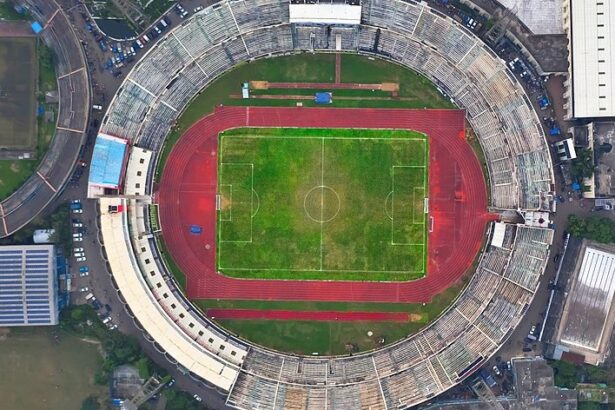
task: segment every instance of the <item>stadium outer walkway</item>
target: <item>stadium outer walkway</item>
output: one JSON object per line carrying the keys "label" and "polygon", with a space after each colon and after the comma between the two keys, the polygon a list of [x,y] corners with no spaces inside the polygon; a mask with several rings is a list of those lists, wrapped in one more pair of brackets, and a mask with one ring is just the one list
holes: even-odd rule
{"label": "stadium outer walkway", "polygon": [[[174,259],[185,274],[187,281],[187,294],[190,299],[216,298],[221,299],[296,300],[421,303],[428,301],[460,279],[471,266],[480,249],[486,224],[491,217],[487,212],[487,193],[481,166],[476,156],[464,137],[464,110],[351,109],[290,107],[286,108],[248,107],[218,107],[214,113],[201,119],[186,132],[173,149],[166,164],[157,196],[160,207],[159,212],[165,243]],[[408,282],[308,281],[236,279],[224,276],[216,272],[215,263],[217,152],[218,134],[225,129],[243,126],[272,127],[392,128],[417,130],[430,136],[429,215],[433,222],[433,228],[428,237],[428,273],[426,277]],[[188,228],[194,224],[203,226],[203,235],[191,235]]]}

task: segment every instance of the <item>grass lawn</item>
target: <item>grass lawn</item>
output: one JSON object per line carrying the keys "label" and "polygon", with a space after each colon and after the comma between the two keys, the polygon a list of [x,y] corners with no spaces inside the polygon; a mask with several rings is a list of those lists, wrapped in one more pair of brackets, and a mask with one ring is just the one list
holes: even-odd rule
{"label": "grass lawn", "polygon": [[[435,319],[456,297],[467,282],[468,277],[464,277],[461,282],[449,288],[436,297],[429,304],[363,303],[282,301],[216,300],[195,300],[195,304],[203,310],[210,308],[223,308],[289,310],[305,310],[310,311],[323,310],[346,311],[400,311],[415,314],[415,321],[406,323],[382,322],[322,322],[250,320],[219,320],[218,322],[228,330],[255,343],[271,348],[299,354],[310,354],[317,352],[322,355],[334,355],[346,353],[345,347],[346,343],[355,343],[361,352],[378,347],[377,341],[380,337],[384,337],[387,345],[419,330]],[[372,337],[366,336],[370,329],[373,333]]]}
{"label": "grass lawn", "polygon": [[[102,361],[97,345],[85,342],[56,328],[15,328],[4,330],[0,337],[0,368],[4,369],[0,382],[0,409],[15,409],[42,410],[52,409],[77,410],[81,408],[82,401],[91,394],[104,395],[107,388],[94,384],[94,375],[98,371]],[[54,331],[59,337],[59,343],[53,337]]]}
{"label": "grass lawn", "polygon": [[[335,56],[331,54],[310,54],[306,53],[259,60],[253,62],[240,64],[217,79],[192,101],[177,121],[177,126],[168,136],[157,167],[156,180],[160,177],[161,171],[172,148],[181,135],[193,124],[205,115],[211,113],[216,105],[287,106],[296,106],[296,100],[248,99],[231,99],[230,94],[241,94],[241,83],[256,80],[275,82],[333,82],[335,78]],[[335,96],[354,97],[382,97],[390,94],[378,91],[346,90],[335,90],[334,95],[334,103],[330,106],[341,107],[385,108],[455,108],[453,104],[441,95],[429,80],[413,71],[389,62],[345,53],[342,57],[342,82],[362,82],[367,83],[396,82],[400,84],[399,96],[404,100],[370,100],[366,99],[350,100],[336,99]],[[271,90],[255,90],[254,95],[271,94],[287,94],[312,95],[316,90]],[[314,101],[303,101],[303,106],[314,106]]]}
{"label": "grass lawn", "polygon": [[245,278],[335,280],[407,281],[424,276],[426,268],[426,230],[424,204],[427,188],[427,138],[422,134],[406,130],[242,128],[227,131],[220,136],[218,184],[221,206],[218,216],[217,264],[219,270],[226,275]]}
{"label": "grass lawn", "polygon": [[[49,123],[41,116],[31,120],[36,121],[36,155],[35,159],[29,160],[0,160],[0,201],[8,197],[18,189],[35,171],[47,151],[55,133],[55,121]],[[58,104],[45,104],[45,92],[52,90],[57,90],[57,83],[52,51],[41,41],[37,41],[38,65],[38,95],[37,100],[39,104],[44,104],[47,112],[52,110],[57,118],[58,108]]]}
{"label": "grass lawn", "polygon": [[0,160],[0,200],[7,198],[33,174],[38,164],[38,160]]}

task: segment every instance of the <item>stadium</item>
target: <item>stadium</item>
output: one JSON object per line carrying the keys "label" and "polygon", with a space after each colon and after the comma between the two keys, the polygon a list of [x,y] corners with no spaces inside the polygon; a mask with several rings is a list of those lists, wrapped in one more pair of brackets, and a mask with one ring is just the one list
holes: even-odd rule
{"label": "stadium", "polygon": [[[128,159],[120,162],[122,196],[100,195],[100,224],[104,250],[117,288],[131,316],[159,351],[190,375],[226,395],[227,405],[238,408],[407,408],[428,400],[466,379],[505,343],[531,302],[547,263],[553,232],[543,216],[552,209],[553,169],[542,128],[525,92],[508,68],[486,45],[458,23],[423,4],[393,0],[329,4],[290,4],[284,0],[222,1],[192,16],[157,43],[127,76],[106,113],[99,133],[125,141],[131,146]],[[361,108],[221,106],[192,126],[171,149],[164,144],[189,104],[213,82],[242,62],[306,52],[350,53],[390,61],[424,75],[447,95],[459,109],[437,110],[386,108]],[[468,284],[439,317],[419,331],[377,350],[346,356],[302,356],[269,349],[233,335],[206,316],[189,300],[198,297],[277,300],[333,300],[375,302],[426,303],[457,280],[470,268],[474,271]],[[350,254],[355,251],[335,235],[336,223],[346,230],[364,218],[378,237],[385,231],[396,246],[394,257],[377,260],[390,249],[377,247],[370,241],[361,245],[371,251],[349,262],[335,257],[335,253]],[[161,232],[170,251],[188,278],[186,297],[162,258],[154,234]],[[465,138],[465,120],[472,128],[483,152],[487,175]],[[273,234],[262,225],[287,213],[294,231]],[[380,201],[380,211],[391,211],[386,229],[373,217],[371,201]],[[302,171],[291,173],[272,166],[292,158]],[[272,256],[266,245],[287,245],[287,252]],[[294,266],[293,276],[269,277],[277,268],[286,271]],[[327,280],[336,270],[361,274]],[[160,181],[156,182],[156,166],[166,154]],[[362,158],[361,167],[356,166],[345,158]],[[394,280],[381,280],[382,273],[395,273]],[[273,187],[278,196],[265,194],[264,186]],[[251,246],[255,238],[261,238],[266,246]],[[379,144],[373,135],[388,135]],[[266,154],[285,155],[273,161]],[[369,177],[373,184],[357,184]],[[313,225],[296,223],[308,218]],[[336,166],[325,173],[325,164]]]}

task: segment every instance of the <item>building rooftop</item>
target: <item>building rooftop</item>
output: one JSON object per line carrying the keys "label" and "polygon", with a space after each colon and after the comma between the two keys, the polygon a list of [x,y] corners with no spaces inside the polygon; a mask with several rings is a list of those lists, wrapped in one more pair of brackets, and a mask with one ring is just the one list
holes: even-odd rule
{"label": "building rooftop", "polygon": [[119,187],[127,145],[125,140],[105,134],[98,134],[93,153],[89,177],[89,184],[101,187],[117,189]]}
{"label": "building rooftop", "polygon": [[605,245],[584,241],[579,253],[575,270],[564,306],[555,342],[568,348],[571,352],[585,355],[585,362],[597,364],[603,361],[609,338],[613,325],[613,313],[612,304],[615,291],[615,246]]}
{"label": "building rooftop", "polygon": [[57,295],[57,282],[55,249],[53,245],[17,245],[17,246],[0,246],[0,326],[57,325],[59,317]]}
{"label": "building rooftop", "polygon": [[509,9],[535,34],[564,34],[562,19],[562,0],[500,0],[501,4]]}
{"label": "building rooftop", "polygon": [[614,117],[615,113],[615,37],[612,32],[615,28],[615,4],[611,1],[588,2],[584,0],[568,0],[569,28],[571,63],[570,69],[571,79],[572,117],[581,118]]}

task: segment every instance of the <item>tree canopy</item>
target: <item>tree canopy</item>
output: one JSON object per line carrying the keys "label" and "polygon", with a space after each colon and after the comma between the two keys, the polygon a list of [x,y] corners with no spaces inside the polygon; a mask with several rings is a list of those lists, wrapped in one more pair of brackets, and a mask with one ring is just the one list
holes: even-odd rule
{"label": "tree canopy", "polygon": [[571,161],[571,175],[575,180],[580,181],[585,178],[588,178],[592,176],[594,172],[594,161],[593,150],[586,148],[581,148],[576,151],[577,158]]}
{"label": "tree canopy", "polygon": [[568,219],[568,230],[572,236],[581,237],[603,243],[610,243],[615,242],[615,224],[611,219],[604,217],[593,216],[584,219],[580,218],[575,215],[570,215]]}

